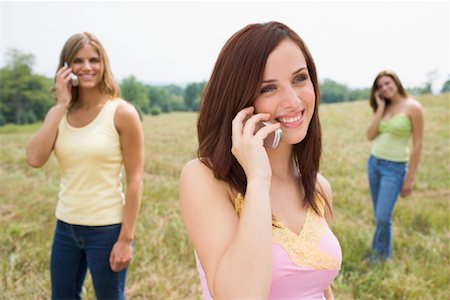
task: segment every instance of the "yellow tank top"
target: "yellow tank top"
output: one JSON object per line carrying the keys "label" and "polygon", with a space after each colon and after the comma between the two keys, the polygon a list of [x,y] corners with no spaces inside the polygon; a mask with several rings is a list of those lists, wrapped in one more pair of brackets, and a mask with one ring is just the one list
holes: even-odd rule
{"label": "yellow tank top", "polygon": [[107,101],[95,119],[86,126],[78,128],[72,127],[67,121],[67,114],[63,117],[59,125],[54,151],[59,164],[61,177],[60,188],[56,210],[56,217],[60,220],[72,224],[94,226],[117,224],[122,222],[124,199],[122,188],[122,169],[123,161],[121,152],[119,135],[114,124],[114,115],[121,98]]}

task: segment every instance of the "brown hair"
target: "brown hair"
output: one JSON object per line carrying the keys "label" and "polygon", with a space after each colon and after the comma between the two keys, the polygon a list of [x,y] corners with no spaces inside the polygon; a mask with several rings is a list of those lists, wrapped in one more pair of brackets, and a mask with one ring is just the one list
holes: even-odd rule
{"label": "brown hair", "polygon": [[231,187],[241,193],[245,194],[247,181],[244,171],[231,152],[232,142],[231,138],[232,128],[232,121],[238,112],[246,107],[251,106],[258,93],[263,77],[264,68],[269,55],[284,39],[290,39],[298,45],[306,59],[309,75],[313,83],[316,99],[316,103],[313,116],[308,129],[308,133],[304,139],[293,147],[293,159],[301,175],[300,179],[305,191],[305,202],[317,212],[319,211],[314,197],[316,190],[316,177],[319,167],[321,152],[321,128],[318,113],[318,105],[320,101],[319,86],[314,61],[307,47],[301,38],[286,25],[276,22],[248,25],[233,35],[224,46],[219,55],[202,99],[199,113],[197,126],[199,143],[198,156],[201,161],[212,170],[216,178],[229,183]]}
{"label": "brown hair", "polygon": [[[79,50],[88,44],[94,47],[97,51],[100,59],[102,71],[101,91],[112,98],[116,98],[120,96],[120,88],[112,74],[108,57],[106,51],[97,37],[90,33],[85,32],[72,35],[66,42],[60,54],[60,58],[57,71],[63,66],[66,61],[69,65],[70,64]],[[72,87],[72,106],[78,99],[78,87]]]}
{"label": "brown hair", "polygon": [[[376,77],[374,81],[371,89],[370,98],[370,105],[375,113],[378,107],[375,97],[375,94],[378,89],[378,80],[382,77],[387,76],[393,79],[393,80],[397,87],[399,93],[404,97],[408,97],[408,95],[403,87],[403,86],[399,78],[396,73],[390,70],[382,70]],[[390,105],[390,99],[386,99],[386,105]]]}

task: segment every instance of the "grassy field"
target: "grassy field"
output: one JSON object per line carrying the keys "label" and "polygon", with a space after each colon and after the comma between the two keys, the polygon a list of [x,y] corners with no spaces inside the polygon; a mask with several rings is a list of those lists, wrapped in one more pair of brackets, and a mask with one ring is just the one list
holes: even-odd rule
{"label": "grassy field", "polygon": [[[365,129],[371,117],[371,111],[366,101],[321,106],[321,117],[324,135],[324,153],[320,172],[330,180],[334,195],[334,231],[341,243],[344,258],[342,270],[333,285],[336,299],[450,299],[449,280],[449,183],[449,106],[449,94],[438,96],[426,96],[418,98],[426,109],[425,137],[422,158],[413,193],[409,198],[400,198],[396,206],[393,219],[394,241],[393,260],[386,265],[368,266],[362,262],[369,253],[374,226],[366,176],[366,162],[371,144],[365,140]],[[134,247],[134,258],[129,270],[127,293],[128,299],[200,299],[200,289],[192,248],[185,233],[178,209],[178,177],[183,164],[196,156],[196,115],[192,113],[172,113],[144,119],[146,151],[144,192]],[[54,212],[58,187],[58,169],[54,158],[40,170],[26,166],[24,146],[38,125],[24,127],[12,126],[0,128],[0,299],[49,299],[49,259],[53,229],[55,222]],[[88,276],[85,284],[84,299],[94,299],[92,283]]]}

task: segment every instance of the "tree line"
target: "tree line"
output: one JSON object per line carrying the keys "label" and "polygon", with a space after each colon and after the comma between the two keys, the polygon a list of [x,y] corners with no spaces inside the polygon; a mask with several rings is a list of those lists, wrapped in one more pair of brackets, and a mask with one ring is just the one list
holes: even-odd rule
{"label": "tree line", "polygon": [[[27,124],[43,120],[49,108],[53,105],[55,100],[50,91],[53,86],[53,79],[33,72],[34,58],[32,54],[22,52],[16,49],[12,49],[7,52],[7,63],[0,71],[0,126],[10,123],[19,124]],[[167,113],[174,111],[198,111],[199,106],[206,82],[192,82],[183,87],[173,84],[158,86],[144,84],[132,75],[119,82],[121,90],[121,97],[132,103],[141,115]],[[325,79],[320,83],[321,103],[329,103],[360,100],[369,98],[370,89],[352,89],[344,85],[329,79]],[[431,93],[431,83],[427,83],[424,87],[416,87],[407,89],[412,95]],[[450,92],[450,78],[441,89],[441,93]]]}

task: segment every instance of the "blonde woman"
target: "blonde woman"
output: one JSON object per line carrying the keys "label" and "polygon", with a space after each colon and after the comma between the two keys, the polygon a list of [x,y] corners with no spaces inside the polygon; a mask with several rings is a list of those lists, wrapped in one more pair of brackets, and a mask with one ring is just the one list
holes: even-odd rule
{"label": "blonde woman", "polygon": [[[134,107],[119,97],[119,88],[112,75],[106,52],[98,39],[90,33],[80,33],[69,37],[61,52],[58,69],[55,78],[56,103],[49,111],[42,126],[30,141],[27,147],[27,161],[33,167],[40,167],[46,163],[53,151],[59,163],[61,178],[56,214],[57,219],[51,255],[51,271],[52,299],[81,299],[81,291],[87,269],[90,270],[97,299],[124,299],[125,291],[126,271],[132,257],[132,243],[141,199],[144,152],[143,145],[143,132],[138,114]],[[126,174],[126,194],[122,191],[122,167]],[[78,80],[72,79],[75,74]]]}

